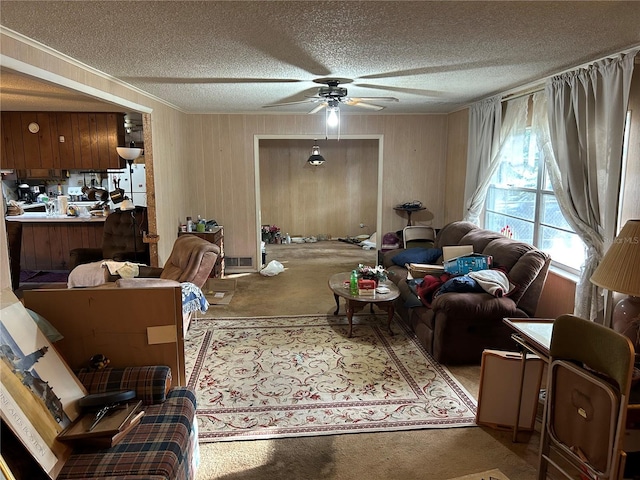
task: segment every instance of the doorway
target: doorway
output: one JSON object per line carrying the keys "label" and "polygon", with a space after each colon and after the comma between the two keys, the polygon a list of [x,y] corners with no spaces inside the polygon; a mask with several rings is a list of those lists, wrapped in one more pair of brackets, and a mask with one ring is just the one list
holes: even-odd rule
{"label": "doorway", "polygon": [[[377,135],[341,136],[339,141],[334,139],[318,140],[308,136],[255,136],[257,228],[259,233],[258,246],[262,240],[262,228],[278,228],[282,237],[325,240],[370,235],[377,232],[381,214],[382,135]],[[325,163],[319,166],[313,166],[307,163],[314,142],[318,144]],[[261,258],[261,250],[256,258]]]}

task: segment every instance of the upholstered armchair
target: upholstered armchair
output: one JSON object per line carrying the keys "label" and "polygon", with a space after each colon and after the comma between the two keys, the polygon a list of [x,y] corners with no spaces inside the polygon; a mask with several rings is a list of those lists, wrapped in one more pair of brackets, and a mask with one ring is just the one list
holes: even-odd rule
{"label": "upholstered armchair", "polygon": [[145,282],[149,285],[157,279],[169,280],[181,283],[190,282],[199,288],[203,287],[211,272],[220,253],[218,246],[194,235],[182,235],[176,239],[169,257],[162,268],[141,266],[137,277],[117,280],[119,286],[134,285],[140,288]]}
{"label": "upholstered armchair", "polygon": [[129,261],[146,264],[150,264],[149,245],[143,242],[143,232],[148,231],[148,220],[146,207],[138,207],[129,211],[118,210],[112,213],[105,219],[102,244],[101,248],[77,248],[70,251],[69,269],[72,270],[79,265],[105,260]]}
{"label": "upholstered armchair", "polygon": [[[139,276],[132,278],[120,278],[115,281],[116,286],[122,288],[141,288],[171,286],[182,285],[183,319],[183,332],[187,331],[191,322],[192,314],[202,308],[208,307],[201,290],[212,271],[220,251],[218,246],[199,237],[188,235],[184,235],[177,238],[174,244],[172,251],[163,268],[153,267],[140,267]],[[190,288],[190,284],[194,285],[198,288]]]}

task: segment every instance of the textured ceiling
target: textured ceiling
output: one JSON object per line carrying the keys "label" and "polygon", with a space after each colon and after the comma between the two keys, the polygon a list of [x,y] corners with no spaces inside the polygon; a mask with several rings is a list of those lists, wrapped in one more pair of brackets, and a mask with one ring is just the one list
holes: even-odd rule
{"label": "textured ceiling", "polygon": [[[335,77],[353,80],[345,86],[350,97],[392,96],[400,102],[380,102],[382,113],[446,113],[493,94],[505,92],[603,56],[640,45],[640,2],[524,1],[509,2],[347,1],[23,1],[1,0],[0,5],[0,24],[151,94],[186,112],[283,113],[311,111],[313,104],[263,108],[268,104],[303,100],[318,93],[318,84],[313,79]],[[1,79],[3,110],[12,108],[7,92],[12,77],[5,72]],[[47,98],[64,97],[65,91],[48,86],[47,94],[38,100],[44,106]],[[346,106],[342,112],[372,114],[372,110]],[[22,102],[34,96],[22,84]]]}

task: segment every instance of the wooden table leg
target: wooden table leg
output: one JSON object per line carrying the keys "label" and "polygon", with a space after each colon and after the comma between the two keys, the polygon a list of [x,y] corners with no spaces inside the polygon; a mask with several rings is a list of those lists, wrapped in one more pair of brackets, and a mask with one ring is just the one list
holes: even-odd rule
{"label": "wooden table leg", "polygon": [[385,302],[383,303],[378,303],[378,306],[382,309],[387,312],[388,318],[388,329],[390,336],[394,335],[392,330],[391,327],[391,323],[394,316],[394,306],[393,302]]}
{"label": "wooden table leg", "polygon": [[334,295],[334,296],[336,304],[336,309],[334,313],[334,315],[338,315],[339,309],[339,295],[335,294]]}
{"label": "wooden table leg", "polygon": [[348,338],[352,338],[352,332],[353,326],[352,322],[354,313],[355,311],[353,303],[348,300],[346,302],[346,310],[347,316],[349,323],[349,327]]}

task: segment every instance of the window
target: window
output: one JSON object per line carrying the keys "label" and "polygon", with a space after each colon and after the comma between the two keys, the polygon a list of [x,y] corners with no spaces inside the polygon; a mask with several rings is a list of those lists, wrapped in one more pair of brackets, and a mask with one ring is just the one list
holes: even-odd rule
{"label": "window", "polygon": [[543,160],[536,147],[535,134],[530,127],[510,138],[508,149],[492,178],[486,197],[484,224],[485,228],[502,233],[506,236],[534,245],[550,255],[554,263],[574,273],[580,269],[584,261],[585,251],[583,242],[574,232],[561,213],[545,169]]}

